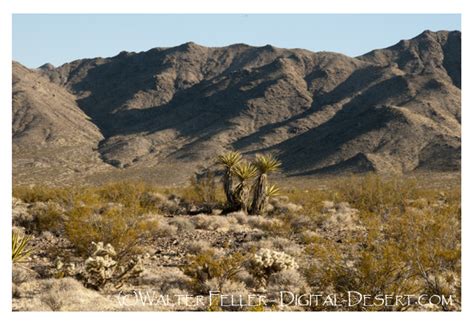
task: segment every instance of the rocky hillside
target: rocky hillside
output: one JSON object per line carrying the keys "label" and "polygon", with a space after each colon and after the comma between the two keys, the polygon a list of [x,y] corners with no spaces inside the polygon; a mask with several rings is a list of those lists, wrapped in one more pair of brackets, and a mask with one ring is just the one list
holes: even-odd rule
{"label": "rocky hillside", "polygon": [[55,68],[48,64],[32,71],[15,62],[13,72],[13,120],[14,176],[16,181],[28,183],[32,175],[47,175],[52,168],[59,179],[83,177],[113,177],[119,175],[181,181],[199,166],[210,166],[217,152],[227,149],[236,149],[248,154],[259,152],[273,152],[282,160],[284,172],[289,175],[304,175],[334,172],[366,172],[452,171],[460,169],[461,123],[461,32],[425,32],[410,40],[404,40],[389,48],[374,51],[355,58],[336,53],[276,48],[272,46],[256,47],[240,44],[217,48],[209,48],[190,43],[171,48],[155,48],[145,52],[122,52],[115,57],[77,60]]}

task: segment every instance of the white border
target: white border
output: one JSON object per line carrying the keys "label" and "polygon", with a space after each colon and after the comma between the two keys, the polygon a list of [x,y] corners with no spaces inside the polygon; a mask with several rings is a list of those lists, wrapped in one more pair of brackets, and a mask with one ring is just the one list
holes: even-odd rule
{"label": "white border", "polygon": [[293,0],[289,1],[283,0],[241,0],[237,1],[195,0],[177,0],[169,1],[135,0],[131,1],[123,0],[65,0],[61,1],[55,0],[10,0],[13,12],[18,13],[64,13],[68,12],[83,13],[194,13],[385,13],[389,12],[396,13],[460,13],[468,1],[454,0],[410,0],[386,1],[374,0],[329,0],[323,1]]}
{"label": "white border", "polygon": [[0,217],[0,228],[2,232],[0,236],[1,280],[0,284],[1,304],[2,322],[6,324],[21,322],[35,324],[100,322],[105,323],[119,322],[136,323],[160,322],[219,323],[240,323],[250,321],[269,321],[286,323],[321,322],[352,322],[400,324],[400,322],[442,324],[449,322],[465,323],[472,315],[473,301],[471,297],[473,268],[470,249],[473,245],[473,235],[469,233],[474,230],[472,219],[474,212],[472,204],[466,198],[470,196],[471,184],[473,173],[469,167],[474,165],[472,149],[474,127],[471,127],[474,105],[472,87],[473,63],[470,59],[463,60],[462,72],[464,89],[462,106],[463,128],[463,185],[463,311],[459,313],[281,313],[81,313],[11,313],[11,274],[9,249],[10,245],[11,165],[11,13],[18,13],[462,13],[462,42],[463,58],[474,58],[472,37],[474,12],[468,10],[469,0],[328,0],[324,1],[296,0],[287,1],[279,0],[242,0],[233,2],[222,0],[175,0],[166,2],[153,0],[2,0],[0,4],[0,72],[0,127],[2,155],[0,160],[1,170],[0,204],[3,212]]}

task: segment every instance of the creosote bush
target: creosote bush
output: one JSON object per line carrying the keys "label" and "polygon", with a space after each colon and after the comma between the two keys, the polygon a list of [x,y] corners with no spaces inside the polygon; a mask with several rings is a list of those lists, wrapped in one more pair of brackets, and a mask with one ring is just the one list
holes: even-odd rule
{"label": "creosote bush", "polygon": [[217,185],[214,173],[208,170],[204,170],[203,172],[199,173],[195,173],[190,179],[190,189],[188,197],[193,203],[198,204],[205,205],[211,207],[217,204]]}
{"label": "creosote bush", "polygon": [[79,206],[69,211],[69,217],[65,225],[67,237],[81,254],[87,254],[91,242],[98,242],[102,241],[110,244],[116,249],[118,258],[121,259],[140,252],[140,246],[147,242],[155,233],[159,233],[159,227],[160,221],[154,218],[150,218],[146,215],[138,215],[135,209],[112,206],[100,211],[87,206]]}
{"label": "creosote bush", "polygon": [[238,252],[228,255],[223,255],[212,248],[201,252],[199,254],[189,257],[189,261],[187,265],[183,267],[183,272],[192,279],[191,285],[197,293],[205,293],[208,289],[208,281],[214,279],[216,281],[218,289],[222,292],[223,285],[228,281],[235,280],[238,273],[244,269],[244,264],[246,261],[244,255]]}
{"label": "creosote bush", "polygon": [[[454,305],[441,308],[452,310],[459,308],[461,293],[456,285],[460,272],[460,201],[457,195],[439,197],[436,190],[420,192],[416,186],[410,185],[412,181],[405,183],[401,180],[391,180],[387,183],[370,175],[366,183],[368,188],[362,188],[362,181],[339,189],[341,197],[358,207],[358,227],[345,227],[343,232],[338,232],[335,226],[328,226],[326,230],[306,237],[305,250],[309,264],[302,270],[310,286],[322,292],[345,292],[355,287],[358,291],[374,295],[379,294],[408,293],[418,295],[424,294],[453,295]],[[371,306],[369,310],[404,310],[409,307],[397,306]],[[433,200],[430,204],[420,203],[419,198]],[[456,275],[447,277],[446,285],[441,285],[446,274]],[[401,191],[403,196],[396,196],[395,191]],[[343,226],[340,219],[337,224]]]}
{"label": "creosote bush", "polygon": [[49,231],[53,233],[60,234],[63,232],[64,224],[65,219],[64,210],[58,203],[54,202],[42,203],[38,202],[32,211],[36,225],[35,230],[38,230],[40,232],[45,231]]}

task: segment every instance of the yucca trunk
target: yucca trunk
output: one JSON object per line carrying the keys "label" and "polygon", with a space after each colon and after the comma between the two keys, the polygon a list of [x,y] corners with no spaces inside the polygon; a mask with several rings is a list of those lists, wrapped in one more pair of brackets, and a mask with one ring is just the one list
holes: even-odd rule
{"label": "yucca trunk", "polygon": [[235,205],[235,201],[233,195],[233,182],[231,170],[229,167],[225,172],[223,178],[223,186],[227,201],[230,207],[234,207]]}
{"label": "yucca trunk", "polygon": [[252,203],[251,208],[251,214],[255,215],[259,215],[263,213],[265,206],[266,198],[267,178],[267,174],[263,173],[261,174],[260,174],[256,181],[254,190]]}
{"label": "yucca trunk", "polygon": [[248,204],[250,191],[246,182],[242,182],[236,187],[234,195],[234,201],[235,203],[238,207],[240,211],[242,211],[246,213],[248,212]]}

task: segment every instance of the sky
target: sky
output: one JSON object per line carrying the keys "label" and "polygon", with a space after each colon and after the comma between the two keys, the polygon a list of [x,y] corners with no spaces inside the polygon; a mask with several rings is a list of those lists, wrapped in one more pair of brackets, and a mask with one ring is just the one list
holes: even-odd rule
{"label": "sky", "polygon": [[255,46],[273,45],[277,47],[294,48],[302,48],[314,51],[331,51],[353,56],[361,55],[374,49],[387,47],[396,43],[400,40],[412,38],[427,29],[434,31],[443,30],[461,30],[461,15],[452,14],[254,14],[13,14],[13,59],[31,68],[38,67],[45,63],[50,63],[56,66],[81,58],[104,57],[114,56],[123,50],[139,52],[156,47],[171,47],[190,41],[206,46],[224,46],[236,43],[244,43]]}

